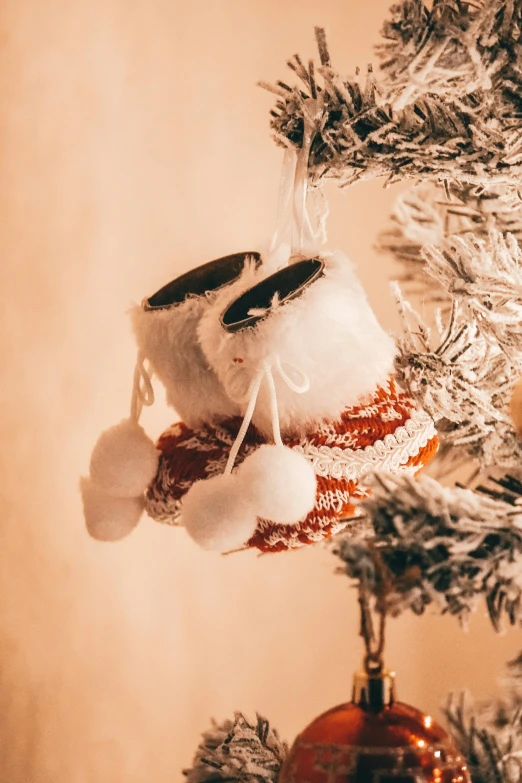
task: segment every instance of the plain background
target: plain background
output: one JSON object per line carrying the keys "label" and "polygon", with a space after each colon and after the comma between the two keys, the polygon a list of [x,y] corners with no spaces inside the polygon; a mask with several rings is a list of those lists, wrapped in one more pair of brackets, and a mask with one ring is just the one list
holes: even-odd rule
{"label": "plain background", "polygon": [[[191,0],[4,0],[0,22],[1,376],[0,485],[0,777],[7,783],[167,783],[178,781],[212,715],[220,720],[238,709],[266,714],[288,739],[315,715],[349,696],[351,675],[361,658],[354,591],[335,570],[334,557],[320,548],[270,557],[210,555],[198,550],[183,533],[146,521],[124,542],[107,546],[89,540],[84,530],[77,486],[98,433],[127,414],[135,350],[125,310],[182,271],[229,252],[256,248],[267,242],[274,228],[282,153],[270,139],[267,116],[274,98],[256,87],[256,81],[289,77],[284,61],[295,52],[315,57],[314,24],[326,25],[334,62],[346,74],[369,63],[388,4],[383,0]],[[479,696],[494,692],[502,663],[519,649],[519,630],[496,637],[480,609],[465,635],[452,618],[406,616],[389,626],[388,661],[398,672],[401,698],[436,713],[449,688],[469,687]],[[330,242],[354,258],[382,323],[393,329],[397,320],[387,288],[391,265],[372,250],[377,233],[385,224],[398,190],[384,190],[379,181],[341,193],[331,184]],[[176,417],[160,401],[144,420],[154,437]]]}

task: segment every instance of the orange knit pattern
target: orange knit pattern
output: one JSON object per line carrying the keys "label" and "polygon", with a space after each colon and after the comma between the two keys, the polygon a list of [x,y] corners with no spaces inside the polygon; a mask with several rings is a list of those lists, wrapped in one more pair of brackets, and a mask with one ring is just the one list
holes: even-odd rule
{"label": "orange knit pattern", "polygon": [[[265,552],[272,552],[299,547],[329,537],[345,527],[348,519],[358,515],[357,503],[369,494],[362,480],[364,474],[376,469],[417,472],[433,458],[438,448],[438,439],[426,415],[420,414],[411,398],[398,391],[392,378],[388,383],[360,405],[347,408],[338,421],[321,423],[314,432],[301,439],[284,438],[285,445],[301,451],[312,460],[317,476],[317,493],[315,507],[305,520],[296,525],[279,525],[260,518],[256,532],[247,545]],[[180,422],[175,424],[160,437],[157,446],[161,453],[157,475],[146,493],[146,511],[156,521],[175,525],[179,523],[181,499],[195,481],[222,473],[231,447],[241,424],[240,419],[228,419],[213,427],[205,426],[195,432]],[[237,461],[238,465],[265,440],[252,426],[240,450]]]}

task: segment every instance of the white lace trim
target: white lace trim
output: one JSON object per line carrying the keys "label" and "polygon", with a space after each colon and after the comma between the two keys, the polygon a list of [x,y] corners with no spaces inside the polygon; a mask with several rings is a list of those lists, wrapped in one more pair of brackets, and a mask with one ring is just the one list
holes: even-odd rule
{"label": "white lace trim", "polygon": [[409,459],[417,455],[437,433],[432,420],[424,411],[415,411],[405,424],[372,445],[367,446],[363,449],[352,449],[324,446],[315,446],[305,441],[293,448],[304,455],[312,462],[316,475],[330,478],[358,481],[366,474],[376,469],[383,471],[394,472],[400,469],[404,470]]}
{"label": "white lace trim", "polygon": [[[406,466],[409,459],[417,455],[437,433],[430,417],[424,412],[415,411],[405,424],[372,445],[361,449],[354,449],[324,446],[318,447],[304,441],[293,448],[308,458],[312,463],[316,474],[323,477],[359,482],[361,478],[376,469],[392,472],[408,472],[414,474],[420,466]],[[172,480],[167,463],[160,464],[159,474],[146,497],[146,511],[154,520],[176,526],[180,523],[180,500],[174,499],[170,493]],[[331,487],[318,496],[315,509],[318,514],[316,518],[320,525],[333,524],[332,533],[346,526],[346,521],[335,521],[320,515],[333,507],[337,513],[341,513],[344,504],[358,499],[335,487]],[[226,459],[226,454],[206,462],[205,471],[207,477],[222,472]],[[186,446],[190,450],[207,451],[197,436],[179,445]],[[288,538],[288,530],[286,526],[284,533],[272,532],[269,545]],[[319,540],[324,536],[320,531],[305,531],[310,539]],[[186,480],[178,482],[177,489],[188,490],[193,482]],[[290,547],[302,546],[296,537],[301,528],[296,533],[295,541],[289,542]],[[364,493],[365,488],[359,483],[359,493]],[[256,447],[252,446],[248,451],[254,451]],[[261,520],[258,526],[263,527]]]}

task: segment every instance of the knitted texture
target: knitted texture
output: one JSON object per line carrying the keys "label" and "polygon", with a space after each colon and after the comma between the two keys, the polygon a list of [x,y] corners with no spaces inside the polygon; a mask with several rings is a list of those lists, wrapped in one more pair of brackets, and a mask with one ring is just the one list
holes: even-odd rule
{"label": "knitted texture", "polygon": [[[393,378],[388,383],[359,405],[347,408],[338,421],[319,424],[314,432],[300,439],[285,439],[285,444],[302,453],[312,461],[317,478],[317,493],[315,507],[302,522],[296,525],[282,525],[260,519],[255,534],[246,545],[266,552],[272,552],[295,548],[327,538],[340,531],[359,514],[358,503],[368,495],[368,489],[364,484],[364,476],[376,470],[415,473],[432,459],[438,447],[438,440],[431,420],[416,408],[411,398],[397,390]],[[180,422],[171,426],[160,438],[157,445],[161,455],[157,474],[146,494],[146,512],[157,521],[175,525],[179,524],[181,499],[195,481],[222,473],[241,422],[236,418],[223,421],[219,426],[193,430]],[[238,455],[237,465],[265,441],[253,426],[249,431]]]}

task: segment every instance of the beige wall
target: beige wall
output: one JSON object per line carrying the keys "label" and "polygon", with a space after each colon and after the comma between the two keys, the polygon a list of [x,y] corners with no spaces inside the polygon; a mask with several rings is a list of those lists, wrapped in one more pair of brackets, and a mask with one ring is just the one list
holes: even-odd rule
{"label": "beige wall", "polygon": [[[134,349],[125,313],[126,307],[186,268],[226,253],[258,246],[269,238],[274,225],[281,152],[270,142],[267,124],[271,97],[255,87],[256,80],[286,77],[285,59],[297,50],[306,57],[314,53],[313,24],[326,24],[336,61],[346,72],[369,61],[387,0],[191,0],[3,0],[0,33],[0,220],[2,313],[1,339],[0,520],[0,778],[8,783],[171,783],[177,781],[211,715],[221,719],[237,708],[263,711],[289,738],[317,712],[347,697],[351,673],[360,658],[354,595],[342,577],[333,575],[333,558],[321,549],[258,559],[250,555],[223,558],[201,552],[182,534],[145,520],[131,538],[115,546],[90,541],[83,529],[77,485],[98,432],[127,414]],[[493,688],[494,673],[518,643],[518,632],[499,639],[479,620],[465,638],[452,620],[404,618],[390,626],[389,661],[400,671],[402,697],[434,710],[448,687],[467,683],[482,694]],[[354,257],[384,324],[396,323],[387,292],[388,265],[371,251],[375,235],[386,219],[393,195],[374,182],[342,195],[332,187],[331,241]],[[144,418],[154,436],[174,418],[161,403]]]}

